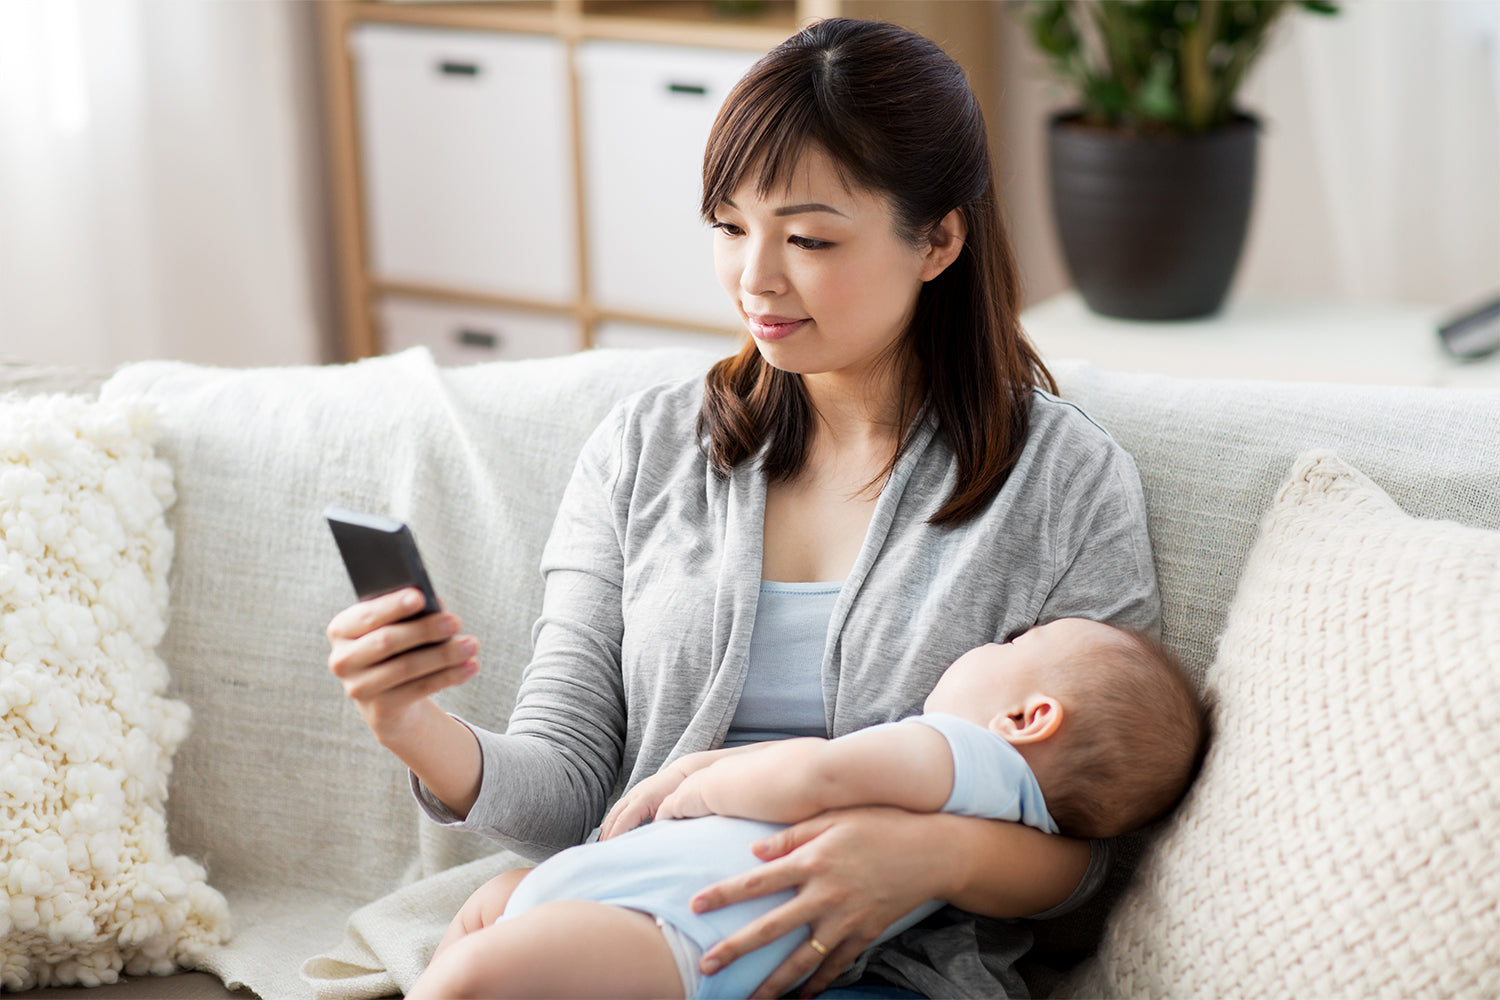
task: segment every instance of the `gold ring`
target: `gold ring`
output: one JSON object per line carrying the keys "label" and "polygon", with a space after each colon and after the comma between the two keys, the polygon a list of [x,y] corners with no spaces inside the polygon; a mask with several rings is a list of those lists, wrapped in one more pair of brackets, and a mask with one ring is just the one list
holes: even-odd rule
{"label": "gold ring", "polygon": [[809,946],[821,956],[826,958],[829,954],[829,950],[827,946],[823,944],[814,937],[810,937],[808,941]]}

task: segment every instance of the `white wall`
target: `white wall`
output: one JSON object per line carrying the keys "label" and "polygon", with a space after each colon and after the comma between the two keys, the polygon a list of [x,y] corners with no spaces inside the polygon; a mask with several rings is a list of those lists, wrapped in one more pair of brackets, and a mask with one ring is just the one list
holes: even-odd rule
{"label": "white wall", "polygon": [[[126,155],[98,158],[99,149],[75,144],[49,160],[19,137],[60,96],[45,85],[59,76],[49,54],[19,44],[16,31],[0,30],[0,89],[18,96],[8,104],[0,93],[0,357],[103,366],[144,357],[174,357],[215,364],[282,364],[333,359],[335,300],[314,3],[200,3],[195,0],[11,0],[3,16],[57,18],[60,3],[83,11],[79,51],[103,128],[97,140]],[[1486,54],[1480,35],[1455,56],[1436,55],[1435,11],[1467,10],[1479,19],[1500,17],[1495,0],[1419,4],[1369,1],[1329,21],[1294,14],[1245,90],[1245,102],[1265,119],[1256,207],[1234,294],[1381,299],[1457,305],[1500,287],[1500,130],[1493,45]],[[1069,99],[1047,75],[1017,20],[998,17],[995,41],[1000,88],[1001,184],[1030,302],[1039,301],[1069,286],[1047,210],[1043,131],[1046,114]],[[126,142],[106,116],[140,114],[148,106],[149,128]],[[129,85],[110,89],[109,71]]]}
{"label": "white wall", "polygon": [[302,363],[328,358],[332,324],[313,4],[241,2],[207,4],[194,0],[11,0],[0,4],[0,358],[101,367],[154,356],[230,365]]}
{"label": "white wall", "polygon": [[[1497,105],[1495,38],[1473,27],[1500,23],[1500,5],[1491,0],[1415,3],[1370,0],[1345,4],[1342,14],[1329,19],[1295,13],[1287,17],[1242,93],[1242,103],[1263,119],[1251,230],[1231,295],[1406,301],[1438,305],[1466,304],[1500,290],[1500,110]],[[1031,303],[1052,296],[1071,284],[1052,227],[1047,200],[1044,124],[1049,112],[1067,105],[1071,97],[1051,78],[1016,18],[1001,17],[995,46],[1001,63],[1001,181]]]}

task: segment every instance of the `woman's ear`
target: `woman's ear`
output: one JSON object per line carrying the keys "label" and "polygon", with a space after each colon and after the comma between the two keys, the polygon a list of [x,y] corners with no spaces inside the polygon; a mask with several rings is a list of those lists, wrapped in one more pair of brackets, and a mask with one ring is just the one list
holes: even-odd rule
{"label": "woman's ear", "polygon": [[989,728],[1013,744],[1037,743],[1052,737],[1059,731],[1064,713],[1062,705],[1057,699],[1046,695],[1032,695],[1020,710],[1006,714],[998,714],[990,721]]}
{"label": "woman's ear", "polygon": [[953,209],[939,222],[930,235],[921,273],[921,280],[925,282],[934,279],[951,265],[962,250],[967,234],[967,221],[961,210]]}

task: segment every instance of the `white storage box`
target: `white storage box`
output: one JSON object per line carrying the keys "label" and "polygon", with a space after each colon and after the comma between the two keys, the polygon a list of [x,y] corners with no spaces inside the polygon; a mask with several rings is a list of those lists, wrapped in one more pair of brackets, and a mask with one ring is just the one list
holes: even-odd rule
{"label": "white storage box", "polygon": [[372,274],[378,280],[446,287],[565,303],[577,294],[577,231],[567,58],[563,42],[550,37],[362,23],[351,31],[350,42],[355,67]]}
{"label": "white storage box", "polygon": [[578,64],[581,92],[591,299],[601,309],[669,316],[713,326],[738,328],[739,317],[715,278],[712,260],[712,232],[699,216],[703,151],[712,122],[727,92],[758,57],[756,53],[593,40],[579,45]]}
{"label": "white storage box", "polygon": [[669,328],[619,321],[601,323],[594,331],[592,341],[594,348],[654,348],[663,347],[701,349],[715,352],[728,356],[738,352],[744,339],[716,333]]}
{"label": "white storage box", "polygon": [[387,297],[378,306],[383,351],[394,352],[425,344],[440,364],[456,365],[561,355],[575,352],[583,346],[579,325],[568,316],[520,310],[443,304],[407,298]]}

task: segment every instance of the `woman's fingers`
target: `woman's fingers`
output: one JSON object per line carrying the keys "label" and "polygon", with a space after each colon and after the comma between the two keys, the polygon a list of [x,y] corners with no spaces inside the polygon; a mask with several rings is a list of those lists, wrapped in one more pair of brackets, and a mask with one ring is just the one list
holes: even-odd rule
{"label": "woman's fingers", "polygon": [[414,690],[425,688],[439,673],[463,666],[477,655],[478,643],[472,637],[464,636],[437,641],[434,645],[418,644],[418,648],[408,647],[406,651],[348,675],[341,676],[348,696],[357,701],[367,701],[408,685]]}
{"label": "woman's fingers", "polygon": [[[831,949],[828,957],[822,961],[801,989],[800,996],[804,998],[816,997],[827,989],[849,966],[853,964],[874,939],[861,936],[847,938],[835,946],[814,937]],[[776,969],[757,992],[756,997],[779,997],[792,988],[804,973],[788,968],[791,964],[791,958]]]}
{"label": "woman's fingers", "polygon": [[415,588],[406,588],[351,605],[334,616],[327,627],[326,634],[331,642],[343,639],[356,639],[384,625],[400,621],[421,609],[425,605],[421,593]]}
{"label": "woman's fingers", "polygon": [[330,645],[328,665],[377,737],[395,735],[413,719],[414,706],[430,695],[470,679],[477,671],[478,642],[474,637],[458,634],[462,624],[457,616],[443,611],[411,618],[424,605],[421,593],[412,587],[355,604],[336,615],[326,627]]}
{"label": "woman's fingers", "polygon": [[752,847],[753,853],[763,861],[771,861],[783,857],[826,832],[836,821],[838,813],[824,813],[804,821],[787,827],[754,843]]}
{"label": "woman's fingers", "polygon": [[878,806],[829,812],[781,831],[754,845],[758,856],[767,861],[753,869],[704,889],[692,901],[699,913],[784,889],[796,890],[793,896],[705,952],[702,968],[707,975],[795,928],[809,927],[820,947],[799,947],[769,976],[753,995],[771,997],[780,995],[811,971],[808,990],[821,990],[838,975],[888,926],[933,896],[909,855],[932,850],[928,817]]}
{"label": "woman's fingers", "polygon": [[[760,865],[711,885],[693,896],[690,904],[694,912],[701,913],[718,909],[742,901],[797,887],[805,880],[805,874],[799,871],[795,862],[787,860]],[[753,923],[738,933],[743,934]],[[714,950],[724,946],[723,941]]]}
{"label": "woman's fingers", "polygon": [[752,1000],[775,1000],[785,994],[800,980],[811,973],[827,961],[821,953],[812,947],[811,940],[820,940],[815,937],[800,945],[788,957],[751,995]]}
{"label": "woman's fingers", "polygon": [[[807,924],[816,908],[807,906],[797,907],[794,900],[776,908],[744,926],[716,944],[703,955],[700,967],[705,975],[712,975],[739,958]],[[809,971],[823,957],[814,952],[815,961],[801,971]]]}
{"label": "woman's fingers", "polygon": [[456,616],[441,612],[410,621],[384,625],[356,638],[346,639],[335,642],[330,653],[330,669],[342,679],[347,680],[370,668],[422,647],[442,643],[455,636],[461,624]]}
{"label": "woman's fingers", "polygon": [[371,668],[426,646],[436,646],[456,638],[460,644],[445,650],[446,660],[427,657],[407,667],[417,669],[417,674],[407,673],[393,680],[397,685],[429,671],[452,665],[454,654],[473,655],[478,645],[469,637],[457,637],[462,623],[456,615],[440,612],[409,620],[402,617],[409,605],[393,599],[407,593],[421,600],[417,591],[404,591],[359,603],[334,617],[327,629],[330,641],[329,670],[346,683],[368,672]]}
{"label": "woman's fingers", "polygon": [[[818,918],[835,907],[835,901],[828,894],[812,891],[807,887],[808,875],[799,861],[787,859],[761,865],[709,887],[692,899],[693,910],[699,912],[790,889],[800,890],[792,898],[724,938],[705,953],[702,967],[707,975],[709,967],[720,968],[792,931],[817,921],[827,934],[832,929]],[[807,957],[794,955],[787,962],[799,966],[786,987],[817,963],[807,964]],[[843,936],[837,933],[832,941],[819,941],[832,949]]]}

